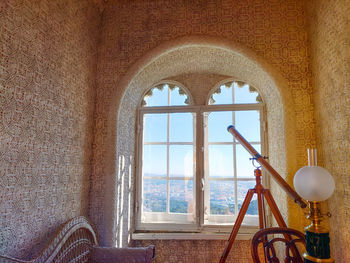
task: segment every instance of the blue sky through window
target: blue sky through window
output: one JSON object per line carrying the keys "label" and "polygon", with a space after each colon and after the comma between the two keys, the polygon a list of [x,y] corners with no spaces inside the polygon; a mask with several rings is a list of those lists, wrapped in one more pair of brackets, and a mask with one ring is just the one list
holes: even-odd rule
{"label": "blue sky through window", "polygon": [[191,145],[170,145],[169,154],[169,175],[172,176],[177,177],[175,176],[181,177],[185,176],[186,177],[193,177],[193,146]]}
{"label": "blue sky through window", "polygon": [[209,101],[209,104],[241,104],[254,103],[258,103],[257,98],[259,94],[258,93],[255,89],[249,86],[250,85],[240,81],[238,82],[230,82],[226,85],[222,85],[214,92],[212,96],[212,100]]}
{"label": "blue sky through window", "polygon": [[153,88],[145,95],[144,99],[145,105],[146,107],[151,106],[184,106],[188,104],[188,97],[184,91],[179,87],[173,84],[160,84]]}
{"label": "blue sky through window", "polygon": [[194,114],[192,113],[171,113],[169,114],[170,120],[170,142],[193,142],[193,128]]}

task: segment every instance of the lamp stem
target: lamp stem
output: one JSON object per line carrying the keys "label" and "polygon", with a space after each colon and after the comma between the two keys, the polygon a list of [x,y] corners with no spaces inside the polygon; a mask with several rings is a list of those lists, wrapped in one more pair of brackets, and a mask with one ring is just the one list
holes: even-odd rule
{"label": "lamp stem", "polygon": [[308,166],[317,166],[317,149],[313,148],[309,148],[307,149],[308,155]]}

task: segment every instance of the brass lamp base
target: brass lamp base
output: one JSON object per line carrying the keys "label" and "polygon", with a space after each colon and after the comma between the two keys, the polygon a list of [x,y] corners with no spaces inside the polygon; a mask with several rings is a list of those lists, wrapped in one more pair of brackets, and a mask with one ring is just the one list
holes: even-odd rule
{"label": "brass lamp base", "polygon": [[329,235],[329,231],[327,227],[326,228],[322,222],[323,220],[323,215],[321,211],[321,206],[320,202],[309,202],[309,206],[310,212],[307,218],[311,220],[311,224],[307,227],[305,229],[306,249],[306,253],[303,254],[304,260],[305,263],[319,262],[324,263],[333,263],[334,261],[330,256],[330,250],[329,241],[330,243]]}
{"label": "brass lamp base", "polygon": [[313,257],[306,253],[303,254],[304,259],[304,263],[320,262],[321,263],[334,263],[334,259],[333,258],[323,259]]}

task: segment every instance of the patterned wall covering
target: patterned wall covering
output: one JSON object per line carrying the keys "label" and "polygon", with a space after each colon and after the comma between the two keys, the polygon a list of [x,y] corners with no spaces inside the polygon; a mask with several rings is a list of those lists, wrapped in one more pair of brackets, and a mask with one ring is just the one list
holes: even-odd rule
{"label": "patterned wall covering", "polygon": [[350,155],[350,37],[350,2],[346,0],[328,1],[323,0],[319,1],[310,1],[308,8],[309,15],[312,67],[314,78],[315,110],[317,141],[321,163],[334,176],[336,184],[335,192],[328,203],[332,216],[330,220],[332,252],[336,262],[350,262],[350,181],[350,168],[348,156]]}
{"label": "patterned wall covering", "polygon": [[88,1],[52,0],[33,1],[29,0],[1,0],[0,5],[0,220],[0,253],[26,258],[31,256],[60,224],[74,216],[87,214],[92,136],[92,124],[95,80],[97,40],[99,16],[98,9]]}
{"label": "patterned wall covering", "polygon": [[[158,46],[181,37],[199,35],[228,40],[238,44],[250,50],[263,59],[278,71],[286,81],[291,94],[289,99],[293,102],[296,122],[295,127],[296,141],[289,142],[296,145],[296,158],[292,159],[294,172],[306,163],[306,148],[315,145],[312,93],[310,82],[310,71],[308,65],[308,51],[304,1],[286,0],[288,1],[258,0],[238,1],[234,0],[184,1],[180,0],[168,1],[161,0],[153,1],[121,1],[109,1],[102,17],[102,28],[98,59],[95,122],[95,131],[93,149],[94,154],[90,208],[90,216],[99,227],[99,233],[111,232],[112,228],[105,223],[114,220],[108,211],[114,208],[105,204],[105,200],[116,194],[114,190],[106,190],[106,185],[117,183],[118,187],[123,183],[121,178],[114,177],[121,171],[116,171],[116,152],[113,148],[116,142],[115,127],[118,118],[112,113],[118,110],[125,88],[121,83],[133,65]],[[122,159],[118,161],[125,173],[130,173],[133,168],[127,167],[127,163]],[[102,241],[106,244],[113,244],[113,236],[102,236]],[[290,216],[295,219],[298,214],[293,212],[296,208],[291,205]],[[116,208],[124,211],[128,205]],[[132,184],[126,191],[132,191]],[[171,241],[164,242],[171,247]],[[294,220],[295,225],[301,224]],[[291,182],[292,176],[287,179]]]}
{"label": "patterned wall covering", "polygon": [[[210,263],[219,262],[222,251],[226,244],[226,241],[216,240],[176,240],[170,242],[166,240],[154,240],[150,241],[133,241],[131,245],[138,246],[146,246],[153,243],[156,247],[156,258],[154,263],[184,263],[186,262],[191,263],[195,262],[202,263]],[[243,263],[252,262],[250,248],[250,241],[240,241],[234,243],[230,254],[226,261],[228,263]]]}

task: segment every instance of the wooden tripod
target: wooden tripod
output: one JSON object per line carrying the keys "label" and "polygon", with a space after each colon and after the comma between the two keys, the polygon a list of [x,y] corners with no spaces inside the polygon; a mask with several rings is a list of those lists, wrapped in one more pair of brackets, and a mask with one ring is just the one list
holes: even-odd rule
{"label": "wooden tripod", "polygon": [[279,227],[287,227],[287,226],[273,198],[269,190],[270,189],[265,189],[261,183],[261,171],[258,167],[254,172],[256,180],[256,184],[254,188],[248,190],[248,191],[241,208],[226,246],[220,260],[220,263],[225,263],[228,255],[231,249],[241,225],[250,203],[252,199],[254,194],[257,194],[258,205],[259,223],[259,228],[261,229],[265,228],[265,214],[264,203],[263,199],[265,198],[276,220]]}
{"label": "wooden tripod", "polygon": [[[239,213],[230,236],[220,260],[220,263],[225,263],[226,259],[236,237],[250,203],[254,194],[257,194],[258,203],[259,221],[259,228],[263,230],[265,223],[265,212],[263,199],[265,198],[276,220],[279,227],[287,227],[279,210],[269,190],[264,188],[261,184],[261,171],[258,167],[254,172],[256,179],[256,184],[253,189],[249,189]],[[273,168],[254,148],[235,128],[232,124],[227,129],[241,144],[251,155],[254,159],[268,171],[276,181],[297,204],[302,208],[308,207],[307,205],[303,200]],[[286,240],[290,240],[290,236],[285,235]],[[295,255],[299,255],[296,252]],[[292,248],[293,250],[297,248]]]}

